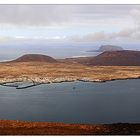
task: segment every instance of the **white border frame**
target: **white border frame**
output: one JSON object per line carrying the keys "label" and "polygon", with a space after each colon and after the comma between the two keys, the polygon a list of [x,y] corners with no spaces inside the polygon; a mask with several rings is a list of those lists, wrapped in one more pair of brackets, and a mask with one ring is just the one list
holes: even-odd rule
{"label": "white border frame", "polygon": [[0,4],[140,4],[140,1],[138,0],[2,0],[4,1],[0,0]]}

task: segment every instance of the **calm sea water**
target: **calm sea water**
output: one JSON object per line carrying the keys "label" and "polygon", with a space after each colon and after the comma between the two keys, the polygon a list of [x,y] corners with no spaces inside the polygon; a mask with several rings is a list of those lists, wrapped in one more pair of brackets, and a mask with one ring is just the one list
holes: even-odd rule
{"label": "calm sea water", "polygon": [[114,81],[103,83],[79,82],[69,82],[49,84],[40,85],[38,86],[25,89],[17,89],[10,87],[6,87],[0,86],[0,119],[20,120],[33,121],[43,121],[56,122],[79,123],[106,123],[129,122],[140,122],[140,80],[121,80],[123,81],[117,80],[119,81]]}

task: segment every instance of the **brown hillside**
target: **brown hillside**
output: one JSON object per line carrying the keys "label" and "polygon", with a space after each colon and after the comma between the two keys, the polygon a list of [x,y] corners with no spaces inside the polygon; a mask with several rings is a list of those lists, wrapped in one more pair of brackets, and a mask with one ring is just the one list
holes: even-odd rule
{"label": "brown hillside", "polygon": [[95,57],[92,57],[92,59],[89,59],[89,60],[85,62],[86,61],[81,61],[81,63],[89,65],[93,65],[106,66],[140,66],[140,51],[133,51],[125,50],[123,51],[114,51],[104,52],[101,54]]}
{"label": "brown hillside", "polygon": [[57,62],[55,59],[49,56],[38,54],[28,54],[24,55],[10,62],[30,62],[34,61],[43,62],[48,62],[52,63],[53,62]]}

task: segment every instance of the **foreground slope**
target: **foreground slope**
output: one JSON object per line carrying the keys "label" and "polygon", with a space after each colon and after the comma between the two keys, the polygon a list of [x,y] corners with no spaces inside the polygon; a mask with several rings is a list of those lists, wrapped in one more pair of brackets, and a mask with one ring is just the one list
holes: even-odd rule
{"label": "foreground slope", "polygon": [[40,122],[31,122],[15,121],[5,120],[1,120],[0,123],[0,135],[140,135],[140,124],[129,124],[125,123],[113,124],[107,124],[93,125],[75,124],[56,123]]}

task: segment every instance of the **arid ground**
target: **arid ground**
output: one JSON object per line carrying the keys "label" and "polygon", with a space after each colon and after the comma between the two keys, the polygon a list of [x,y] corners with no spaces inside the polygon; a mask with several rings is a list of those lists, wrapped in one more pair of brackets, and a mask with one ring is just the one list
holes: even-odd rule
{"label": "arid ground", "polygon": [[0,135],[140,135],[140,124],[121,124],[123,123],[117,124],[111,124],[97,125],[93,125],[75,124],[71,124],[57,123],[39,122],[31,122],[13,121],[3,120],[1,121],[0,122]]}
{"label": "arid ground", "polygon": [[36,62],[19,62],[15,63],[0,63],[0,83],[5,82],[19,80],[32,80],[38,82],[42,82],[46,83],[51,82],[73,81],[75,80],[92,81],[101,82],[113,80],[118,79],[124,79],[139,78],[140,76],[140,66],[87,66],[76,63],[77,64],[69,63],[54,63]]}

